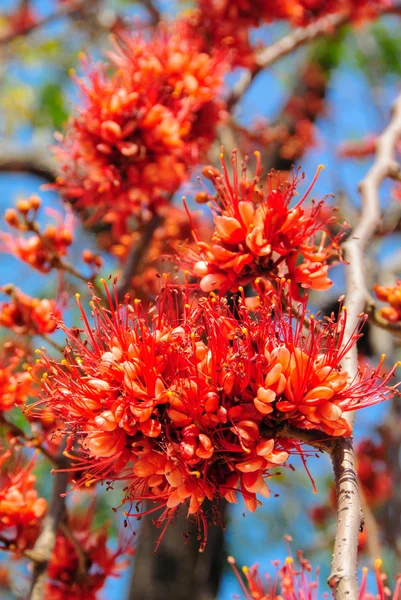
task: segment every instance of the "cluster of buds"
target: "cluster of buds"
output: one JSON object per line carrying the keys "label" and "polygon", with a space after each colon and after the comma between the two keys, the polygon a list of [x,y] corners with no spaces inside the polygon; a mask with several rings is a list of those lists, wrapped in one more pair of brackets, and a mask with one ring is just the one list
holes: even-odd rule
{"label": "cluster of buds", "polygon": [[[387,384],[395,369],[380,379],[377,369],[371,374],[361,373],[351,383],[340,365],[341,360],[357,341],[364,318],[350,340],[344,340],[346,310],[336,322],[333,317],[321,323],[310,317],[308,335],[302,334],[306,321],[306,297],[299,305],[298,321],[293,314],[292,299],[283,292],[265,294],[255,312],[248,310],[243,296],[233,314],[226,299],[215,296],[190,301],[186,291],[166,286],[159,298],[157,306],[145,311],[139,301],[118,306],[105,285],[110,307],[104,308],[95,296],[92,302],[94,325],[92,329],[81,306],[84,330],[70,329],[63,323],[59,324],[69,341],[61,364],[44,353],[41,360],[46,372],[42,380],[43,398],[36,406],[50,407],[61,420],[69,424],[69,452],[86,485],[99,480],[118,478],[130,481],[127,501],[134,502],[151,499],[164,510],[161,519],[171,519],[178,506],[186,503],[190,514],[203,515],[202,504],[206,498],[213,501],[223,497],[233,503],[241,493],[249,510],[255,510],[259,503],[256,493],[268,498],[270,492],[265,479],[271,475],[271,469],[286,462],[291,452],[299,452],[299,442],[291,438],[288,427],[320,431],[323,440],[329,436],[351,435],[345,412],[380,402],[394,392]],[[176,308],[183,304],[182,315]]]}
{"label": "cluster of buds", "polygon": [[40,497],[35,489],[36,477],[32,472],[34,465],[33,461],[29,464],[25,465],[12,456],[11,451],[6,451],[0,458],[1,473],[0,480],[0,549],[13,551],[17,554],[33,546],[40,531],[41,523],[47,511],[47,503],[45,499]]}
{"label": "cluster of buds", "polygon": [[205,167],[202,174],[213,183],[216,195],[212,196],[206,191],[199,193],[195,199],[201,203],[208,202],[213,212],[215,226],[211,243],[201,241],[194,227],[193,235],[196,243],[195,250],[184,245],[178,248],[179,261],[198,280],[201,290],[207,292],[218,289],[222,293],[233,291],[252,282],[259,277],[269,278],[286,277],[292,280],[295,294],[297,284],[302,284],[316,290],[326,290],[333,284],[327,275],[330,264],[339,257],[339,248],[342,232],[333,236],[329,228],[336,222],[333,209],[328,210],[323,201],[306,208],[304,203],[314,184],[316,177],[303,197],[294,206],[289,205],[296,194],[299,181],[295,176],[292,182],[282,182],[279,175],[272,172],[268,175],[268,189],[264,190],[260,183],[260,154],[256,151],[257,161],[256,176],[251,180],[247,179],[245,167],[239,177],[235,152],[232,159],[234,172],[233,181],[229,178],[222,154],[223,175],[213,167]]}
{"label": "cluster of buds", "polygon": [[387,302],[389,306],[380,307],[379,313],[383,318],[392,323],[398,323],[401,319],[401,280],[397,281],[395,286],[382,286],[377,284],[373,287],[377,297],[380,301]]}
{"label": "cluster of buds", "polygon": [[116,550],[112,550],[107,546],[108,536],[108,526],[93,529],[93,513],[90,509],[84,514],[76,513],[71,516],[68,523],[69,536],[60,531],[57,536],[54,551],[49,564],[48,579],[46,590],[46,600],[80,600],[83,596],[88,600],[95,600],[99,598],[98,592],[104,586],[105,580],[109,577],[118,577],[121,570],[128,566],[128,560],[121,560],[122,554],[132,554],[133,552],[126,542],[120,542]]}
{"label": "cluster of buds", "polygon": [[35,219],[42,202],[38,196],[34,195],[29,198],[18,201],[15,209],[8,209],[4,216],[5,221],[13,230],[12,234],[0,231],[0,239],[1,243],[0,250],[16,257],[42,273],[48,273],[52,268],[59,266],[60,258],[66,255],[73,240],[73,216],[68,212],[65,219],[54,210],[48,212],[56,219],[56,224],[48,225],[42,232]]}
{"label": "cluster of buds", "polygon": [[10,296],[10,302],[5,302],[0,304],[0,326],[4,327],[11,330],[20,335],[27,335],[48,334],[54,332],[57,326],[55,319],[61,319],[61,311],[57,301],[50,299],[41,299],[29,296],[25,294],[20,290],[11,285],[7,285],[0,289],[2,292]]}
{"label": "cluster of buds", "polygon": [[164,28],[157,31],[150,41],[123,30],[114,41],[114,51],[109,53],[111,70],[104,65],[91,65],[84,56],[85,80],[76,79],[84,97],[84,104],[70,120],[64,137],[60,137],[61,145],[54,150],[61,164],[61,172],[54,187],[77,209],[95,219],[101,216],[112,225],[116,240],[127,231],[127,222],[134,214],[141,218],[167,201],[185,179],[190,166],[195,165],[214,139],[216,126],[225,115],[224,105],[218,96],[226,66],[225,58],[220,53],[213,56],[202,51],[202,40],[189,29],[183,20],[170,32]]}
{"label": "cluster of buds", "polygon": [[21,349],[16,347],[10,343],[4,344],[4,353],[0,361],[0,416],[3,411],[7,411],[17,406],[25,405],[32,390],[33,381],[29,373],[25,371],[21,371],[21,361],[25,356],[25,352]]}

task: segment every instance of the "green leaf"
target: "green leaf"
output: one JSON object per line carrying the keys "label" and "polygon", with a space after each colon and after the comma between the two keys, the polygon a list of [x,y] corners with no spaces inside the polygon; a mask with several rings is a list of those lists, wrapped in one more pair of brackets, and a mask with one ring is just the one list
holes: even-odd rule
{"label": "green leaf", "polygon": [[68,117],[68,113],[65,107],[64,97],[60,85],[56,83],[48,83],[40,90],[39,101],[39,110],[38,121],[42,124],[48,125],[49,123],[56,129],[60,129],[63,125]]}

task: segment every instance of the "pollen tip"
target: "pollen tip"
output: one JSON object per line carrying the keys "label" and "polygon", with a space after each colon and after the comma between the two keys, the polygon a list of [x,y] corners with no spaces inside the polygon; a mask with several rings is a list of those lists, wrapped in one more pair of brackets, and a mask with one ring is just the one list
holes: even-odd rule
{"label": "pollen tip", "polygon": [[228,556],[227,558],[227,562],[232,565],[236,564],[235,558],[232,556]]}
{"label": "pollen tip", "polygon": [[375,567],[378,568],[380,568],[382,565],[382,561],[383,563],[382,559],[376,559],[375,563]]}
{"label": "pollen tip", "polygon": [[319,164],[318,167],[318,171],[324,170],[325,168],[325,166],[323,164]]}
{"label": "pollen tip", "polygon": [[256,278],[254,283],[257,285],[259,285],[260,281],[261,283],[261,278],[259,277],[257,278]]}
{"label": "pollen tip", "polygon": [[70,77],[74,76],[76,72],[74,68],[70,68],[68,71],[68,73]]}
{"label": "pollen tip", "polygon": [[293,558],[291,556],[287,556],[289,557],[286,557],[285,562],[287,564],[292,564],[293,562]]}
{"label": "pollen tip", "polygon": [[249,572],[249,568],[247,566],[243,566],[242,569],[242,570],[244,574],[248,574]]}
{"label": "pollen tip", "polygon": [[41,350],[40,349],[36,348],[34,352],[37,354],[40,354],[41,352]]}
{"label": "pollen tip", "polygon": [[385,360],[386,356],[386,354],[382,353],[381,356],[381,360]]}
{"label": "pollen tip", "polygon": [[238,289],[238,291],[242,293],[244,290],[245,289],[241,286],[239,286]]}
{"label": "pollen tip", "polygon": [[104,284],[105,283],[105,279],[104,278],[100,278],[100,283]]}
{"label": "pollen tip", "polygon": [[256,157],[260,157],[261,155],[260,151],[256,150],[254,153],[255,158]]}
{"label": "pollen tip", "polygon": [[75,296],[76,299],[79,300],[81,296],[79,293],[76,293]]}

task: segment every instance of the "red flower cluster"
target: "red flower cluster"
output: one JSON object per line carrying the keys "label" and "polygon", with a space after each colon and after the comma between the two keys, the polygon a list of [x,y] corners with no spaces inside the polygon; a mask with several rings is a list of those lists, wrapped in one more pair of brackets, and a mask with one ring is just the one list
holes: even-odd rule
{"label": "red flower cluster", "polygon": [[61,312],[56,300],[48,299],[41,299],[28,296],[18,289],[11,286],[5,286],[0,290],[11,296],[11,302],[0,303],[0,326],[10,329],[20,335],[29,334],[29,335],[53,333],[57,326],[54,318],[61,319]]}
{"label": "red flower cluster", "polygon": [[21,361],[25,355],[23,350],[15,347],[11,344],[4,344],[4,353],[0,360],[0,416],[3,411],[10,410],[16,406],[23,405],[27,402],[30,393],[32,389],[33,382],[30,374],[25,371],[23,373],[19,370]]}
{"label": "red flower cluster", "polygon": [[11,234],[0,231],[0,251],[17,257],[42,273],[46,273],[59,264],[59,259],[66,255],[73,240],[74,219],[71,213],[67,212],[65,219],[55,210],[47,210],[49,214],[55,218],[56,224],[47,226],[42,232],[35,220],[41,204],[40,198],[34,195],[28,199],[17,202],[16,209],[8,209],[5,213],[4,218],[7,224],[14,230]]}
{"label": "red flower cluster", "polygon": [[342,13],[349,16],[350,20],[358,22],[375,18],[384,10],[391,6],[391,0],[268,0],[208,0],[198,0],[198,9],[190,16],[189,21],[196,31],[202,31],[205,39],[210,40],[214,47],[230,48],[232,64],[248,67],[254,66],[255,60],[255,48],[250,39],[250,29],[264,23],[279,20],[286,20],[295,26],[305,26],[314,21],[329,14]]}
{"label": "red flower cluster", "polygon": [[47,503],[45,499],[40,497],[35,489],[36,478],[32,471],[35,462],[23,466],[17,459],[11,459],[12,451],[6,451],[0,458],[1,473],[0,480],[0,549],[19,552],[31,547],[35,542],[40,530],[41,522],[47,511]]}
{"label": "red flower cluster", "polygon": [[[244,600],[301,600],[317,600],[319,585],[319,567],[315,572],[315,578],[313,578],[311,565],[303,556],[302,551],[298,551],[298,565],[291,556],[286,558],[284,565],[280,565],[279,561],[271,561],[276,570],[273,578],[266,573],[263,581],[259,573],[259,566],[256,564],[249,568],[245,567],[241,568],[245,577],[245,582],[237,569],[234,557],[227,558],[240,585]],[[377,590],[376,594],[372,594],[367,591],[367,583],[368,569],[364,567],[358,600],[401,600],[401,576],[398,577],[393,595],[385,583],[387,576],[381,571],[382,561],[376,560],[374,572],[375,571]]]}
{"label": "red flower cluster", "polygon": [[202,41],[183,21],[176,24],[172,33],[161,28],[150,41],[123,31],[114,42],[114,52],[110,53],[111,74],[105,65],[91,66],[85,58],[86,80],[76,79],[84,96],[84,105],[70,121],[63,142],[55,151],[61,163],[61,173],[55,188],[79,210],[89,211],[94,219],[100,215],[113,224],[117,239],[127,231],[127,220],[134,215],[140,216],[166,202],[187,176],[188,168],[196,163],[214,139],[216,125],[224,116],[224,106],[218,97],[227,63],[221,53],[212,56],[202,51]]}
{"label": "red flower cluster", "polygon": [[323,201],[305,209],[304,203],[315,182],[317,175],[303,197],[292,208],[290,204],[295,195],[299,179],[280,184],[274,172],[268,174],[268,191],[259,185],[261,169],[260,156],[258,152],[256,174],[252,182],[247,178],[245,168],[239,178],[235,152],[232,159],[234,171],[233,182],[229,178],[222,154],[223,175],[212,167],[204,167],[203,174],[212,181],[216,194],[215,198],[203,191],[196,198],[200,203],[209,201],[213,212],[215,227],[211,243],[202,242],[194,229],[193,234],[197,246],[196,250],[183,246],[178,251],[180,261],[191,274],[200,280],[200,287],[205,293],[218,288],[222,294],[228,290],[236,291],[238,286],[248,284],[258,277],[289,277],[294,282],[294,294],[297,282],[317,290],[325,290],[333,284],[328,277],[329,261],[339,257],[339,244],[342,233],[332,236],[328,227],[336,222],[334,215],[329,214]]}
{"label": "red flower cluster", "polygon": [[[92,330],[83,309],[84,335],[59,323],[68,339],[64,360],[60,363],[45,355],[41,359],[47,371],[42,381],[43,403],[68,425],[77,462],[73,469],[82,470],[86,484],[106,478],[131,480],[128,500],[137,501],[150,498],[165,509],[162,518],[171,519],[177,506],[187,502],[190,514],[203,516],[202,502],[222,497],[235,503],[237,492],[242,494],[248,509],[255,510],[258,504],[256,494],[270,495],[265,480],[271,468],[285,462],[290,451],[299,452],[299,443],[287,438],[285,425],[321,431],[323,436],[350,435],[350,426],[344,417],[346,412],[380,401],[392,393],[386,385],[394,369],[380,381],[376,370],[367,378],[363,372],[350,383],[339,363],[360,336],[357,330],[351,340],[344,340],[345,310],[337,323],[331,319],[322,324],[311,318],[307,337],[302,334],[306,321],[306,299],[300,309],[299,321],[280,309],[282,298],[262,298],[260,307],[252,314],[241,301],[235,318],[224,300],[213,296],[199,299],[192,307],[184,293],[166,286],[155,307],[145,313],[138,301],[118,307],[105,287],[111,305],[105,310],[95,296],[92,302],[94,325]],[[182,317],[175,307],[184,303]]]}
{"label": "red flower cluster", "polygon": [[[128,561],[121,561],[121,555],[133,552],[126,543],[119,544],[116,550],[112,551],[107,545],[108,532],[106,526],[96,530],[92,529],[93,512],[89,510],[83,517],[78,514],[72,516],[68,524],[69,529],[72,535],[68,538],[61,532],[57,535],[55,547],[49,566],[48,575],[49,579],[46,589],[46,600],[81,600],[83,596],[88,600],[98,600],[97,592],[104,586],[105,580],[109,577],[118,577],[121,570],[128,566]],[[80,555],[72,542],[71,536],[79,546]]]}
{"label": "red flower cluster", "polygon": [[373,288],[378,299],[389,304],[389,306],[382,307],[379,311],[380,316],[393,323],[399,322],[401,319],[401,280],[398,280],[395,286],[383,286],[376,284]]}

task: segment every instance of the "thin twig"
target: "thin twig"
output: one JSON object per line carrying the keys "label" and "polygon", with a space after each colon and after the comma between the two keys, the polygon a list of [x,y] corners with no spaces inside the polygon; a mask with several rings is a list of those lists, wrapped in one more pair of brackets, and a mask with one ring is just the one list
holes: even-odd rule
{"label": "thin twig", "polygon": [[[251,85],[257,75],[264,69],[270,66],[278,60],[288,55],[298,48],[315,40],[323,36],[334,35],[340,28],[348,22],[350,16],[348,12],[340,12],[327,15],[304,27],[300,27],[295,30],[278,41],[258,52],[256,56],[255,65],[253,69],[244,73],[232,91],[230,96],[227,101],[228,107],[232,108],[243,95]],[[381,15],[390,14],[399,14],[401,10],[400,3],[396,3],[384,8],[380,13]]]}
{"label": "thin twig", "polygon": [[161,14],[160,12],[152,0],[139,0],[141,4],[145,7],[148,12],[150,16],[151,25],[157,25],[161,20]]}
{"label": "thin twig", "polygon": [[57,459],[37,438],[28,436],[23,429],[11,422],[2,414],[0,418],[0,425],[4,425],[11,432],[13,436],[20,438],[30,447],[34,448],[42,453],[44,457],[48,459],[55,467],[59,467],[60,465]]}
{"label": "thin twig", "polygon": [[19,31],[12,31],[0,37],[0,45],[4,45],[11,42],[16,39],[24,36],[38,29],[59,19],[70,16],[84,7],[88,0],[70,0],[70,1],[60,5],[60,7],[54,12],[42,18],[32,22],[30,25]]}
{"label": "thin twig", "polygon": [[322,36],[335,33],[340,27],[346,23],[349,17],[349,13],[343,12],[327,15],[305,27],[301,27],[292,32],[275,43],[267,47],[259,52],[256,57],[256,65],[252,71],[245,72],[233,90],[227,102],[230,109],[242,96],[250,86],[257,75],[264,69],[268,67],[281,58],[288,55],[299,47],[303,45],[311,42]]}
{"label": "thin twig", "polygon": [[[374,163],[359,186],[362,203],[362,210],[359,222],[351,237],[343,245],[343,256],[349,263],[346,272],[346,292],[347,320],[344,339],[348,340],[352,337],[359,318],[359,314],[363,312],[370,297],[366,285],[364,270],[364,254],[380,223],[381,218],[379,194],[379,189],[384,179],[390,177],[398,179],[400,175],[400,168],[395,159],[396,145],[401,136],[401,94],[394,105],[391,122],[378,139]],[[336,600],[358,600],[358,591],[356,573],[358,536],[363,518],[356,474],[356,469],[352,438],[340,438],[337,443],[332,455],[338,501],[337,528],[331,572],[328,581],[333,589]],[[351,381],[358,374],[358,358],[356,346],[344,358],[342,366],[348,373]],[[352,427],[355,416],[350,412],[346,417]]]}

